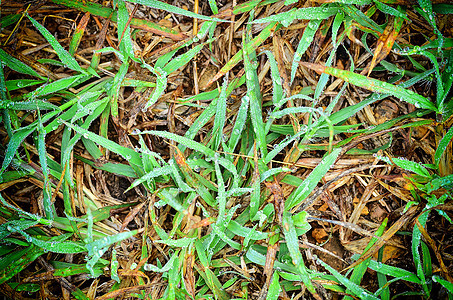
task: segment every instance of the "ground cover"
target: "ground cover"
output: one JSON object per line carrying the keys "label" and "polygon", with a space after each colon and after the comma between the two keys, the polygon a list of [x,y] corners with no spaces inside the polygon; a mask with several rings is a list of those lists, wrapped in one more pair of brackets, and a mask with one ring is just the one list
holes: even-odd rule
{"label": "ground cover", "polygon": [[445,1],[372,0],[275,1],[185,1],[163,2],[152,0],[104,1],[56,0],[26,2],[2,1],[0,27],[1,142],[0,199],[0,292],[12,299],[390,299],[453,299],[452,149],[453,5]]}

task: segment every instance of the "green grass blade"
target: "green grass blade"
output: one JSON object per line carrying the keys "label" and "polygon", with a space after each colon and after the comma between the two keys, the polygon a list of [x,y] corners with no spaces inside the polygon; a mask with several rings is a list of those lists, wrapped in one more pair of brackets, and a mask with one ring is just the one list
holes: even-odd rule
{"label": "green grass blade", "polygon": [[225,184],[219,164],[218,158],[218,154],[217,153],[214,160],[215,172],[217,181],[218,191],[217,198],[216,200],[218,204],[218,217],[217,222],[222,222],[222,220],[225,216],[226,204],[227,199],[226,198]]}
{"label": "green grass blade", "polygon": [[215,40],[215,38],[214,38],[194,47],[190,50],[179,56],[173,59],[167,64],[163,67],[163,71],[167,73],[168,75],[185,65],[193,59],[202,49],[206,44],[211,42]]}
{"label": "green grass blade", "polygon": [[299,241],[297,233],[290,213],[284,213],[282,224],[282,228],[286,241],[288,250],[294,264],[302,280],[306,287],[312,294],[316,294],[316,291],[308,275],[307,269],[304,263],[302,255],[299,249]]}
{"label": "green grass blade", "polygon": [[[360,284],[365,273],[366,272],[371,259],[371,257],[370,257],[355,267],[350,277],[350,281],[358,285],[360,285]],[[376,236],[382,236],[387,225],[387,223],[388,219],[386,218],[375,233]],[[363,251],[363,253],[366,253],[377,240],[378,239],[373,237],[370,241],[367,246]],[[346,300],[352,300],[352,297],[348,296],[347,296],[343,299]],[[346,290],[346,292],[350,292],[352,291]]]}
{"label": "green grass blade", "polygon": [[271,283],[270,283],[266,298],[268,300],[277,300],[282,289],[281,288],[279,282],[279,277],[278,272],[274,272],[272,276]]}
{"label": "green grass blade", "polygon": [[374,33],[374,34],[379,33],[383,33],[384,30],[375,22],[357,8],[355,6],[351,5],[340,4],[341,9],[344,11],[345,15],[346,15],[352,18],[358,23],[363,26],[361,29],[367,32]]}
{"label": "green grass blade", "polygon": [[[5,82],[5,85],[8,91],[14,91],[19,89],[44,83],[45,82],[44,80],[28,79],[15,79],[13,80],[9,80]],[[6,94],[5,96],[4,95],[2,99],[6,99]]]}
{"label": "green grass blade", "polygon": [[340,10],[336,7],[308,7],[306,8],[300,8],[298,9],[294,8],[287,12],[282,13],[259,19],[253,21],[253,23],[280,22],[283,26],[287,27],[295,20],[322,20],[327,19],[333,15],[336,15]]}
{"label": "green grass blade", "polygon": [[118,15],[117,22],[118,26],[117,29],[118,37],[118,41],[120,41],[119,48],[120,52],[125,56],[129,57],[133,59],[135,57],[132,43],[130,27],[130,20],[129,13],[126,7],[126,3],[121,0],[117,1],[118,7],[117,13]]}
{"label": "green grass blade", "polygon": [[[45,138],[46,134],[43,129],[42,124],[39,125],[38,136],[37,147],[39,159],[41,166],[41,170],[43,174],[44,181],[43,182],[44,185],[43,190],[43,203],[45,215],[47,219],[52,220],[54,219],[54,207],[51,201],[52,193],[50,181],[49,176],[49,171],[47,163],[47,158]],[[40,115],[38,115],[40,121]]]}
{"label": "green grass blade", "polygon": [[2,49],[0,49],[0,59],[2,63],[9,67],[11,69],[17,72],[35,77],[42,78],[40,79],[45,79],[45,78],[41,76],[32,68],[26,64],[8,54]]}
{"label": "green grass blade", "polygon": [[72,86],[79,84],[81,80],[86,76],[82,74],[60,79],[51,83],[42,85],[34,91],[28,94],[30,98],[31,97],[38,97],[58,92],[58,91],[65,90]]}
{"label": "green grass blade", "polygon": [[341,148],[334,148],[331,153],[324,157],[320,164],[314,169],[297,189],[293,191],[285,203],[285,208],[287,211],[296,206],[301,204],[315,188],[320,180],[325,175],[332,165],[336,160],[341,151]]}
{"label": "green grass blade", "polygon": [[87,250],[83,244],[79,242],[67,241],[62,241],[61,237],[69,237],[72,233],[59,236],[55,237],[48,241],[36,238],[25,233],[25,232],[21,234],[24,234],[25,238],[38,247],[43,250],[51,252],[64,254],[77,253],[81,253]]}
{"label": "green grass blade", "polygon": [[70,55],[74,56],[82,39],[85,29],[88,23],[90,18],[90,14],[89,13],[85,13],[83,17],[81,18],[79,23],[76,28],[69,44],[69,48],[68,51]]}
{"label": "green grass blade", "polygon": [[282,86],[282,79],[281,79],[276,59],[275,60],[274,54],[270,51],[266,50],[262,52],[264,53],[268,56],[268,60],[270,64],[272,82],[273,84],[272,101],[275,105],[281,101],[281,100],[284,96],[284,92]]}
{"label": "green grass blade", "polygon": [[27,267],[31,263],[44,253],[44,251],[38,247],[32,245],[19,251],[15,251],[3,257],[0,261],[0,284],[2,284],[10,279],[19,273]]}
{"label": "green grass blade", "polygon": [[381,1],[376,0],[374,3],[378,9],[382,12],[387,15],[392,15],[396,17],[402,18],[408,20],[409,20],[407,16],[396,9],[392,7],[380,2]]}
{"label": "green grass blade", "polygon": [[225,20],[210,17],[194,13],[188,10],[183,9],[163,2],[155,0],[127,0],[127,2],[140,4],[154,8],[166,11],[170,13],[179,14],[187,17],[204,20],[222,22],[230,22]]}
{"label": "green grass blade", "polygon": [[[373,260],[371,260],[368,266],[371,269],[375,271],[379,272],[383,274],[397,278],[401,278],[401,280],[403,280],[419,284],[422,282],[420,280],[415,274],[408,271],[400,268],[379,263]],[[354,254],[353,259],[357,259],[359,256]]]}
{"label": "green grass blade", "polygon": [[302,36],[300,40],[294,56],[291,68],[291,76],[290,85],[294,80],[298,66],[298,65],[303,55],[311,44],[314,38],[314,36],[318,29],[320,25],[322,20],[310,20],[306,27]]}
{"label": "green grass blade", "polygon": [[145,110],[151,106],[156,103],[158,99],[164,92],[167,86],[167,73],[160,68],[153,68],[149,65],[145,64],[146,67],[157,76],[155,89],[154,90],[150,98],[147,102],[145,106]]}
{"label": "green grass blade", "polygon": [[210,85],[228,72],[240,62],[243,58],[243,52],[244,50],[249,53],[256,50],[259,46],[263,43],[276,31],[282,26],[276,23],[278,22],[272,22],[264,28],[253,40],[245,44],[245,46],[236,53],[220,70],[214,77],[214,78],[209,81],[206,86]]}
{"label": "green grass blade", "polygon": [[244,127],[247,120],[247,115],[249,103],[249,99],[248,97],[245,97],[241,98],[241,104],[238,111],[233,129],[231,133],[230,138],[228,142],[228,146],[233,152],[236,147],[238,143],[240,138],[241,138]]}
{"label": "green grass blade", "polygon": [[226,116],[226,104],[227,100],[226,91],[227,85],[228,83],[226,79],[225,79],[221,89],[221,92],[217,101],[217,105],[213,128],[212,129],[212,139],[213,143],[211,148],[215,150],[219,149],[221,143],[224,138],[223,134],[223,130],[225,126]]}
{"label": "green grass blade", "polygon": [[[246,73],[247,95],[243,97],[248,97],[250,102],[250,115],[254,132],[255,133],[256,141],[263,157],[267,155],[267,146],[264,129],[264,125],[262,117],[262,105],[261,100],[262,98],[259,86],[258,77],[256,69],[252,67],[252,63],[250,59],[251,51],[249,55],[248,49],[244,48],[243,56],[244,62],[244,68]],[[245,34],[244,32],[243,41],[245,44]]]}
{"label": "green grass blade", "polygon": [[79,126],[63,121],[60,121],[68,127],[74,130],[78,133],[81,134],[84,138],[89,139],[101,146],[111,151],[120,155],[130,163],[131,163],[140,167],[141,163],[140,154],[136,152],[132,149],[121,146],[118,144],[105,138],[100,136],[85,129]]}
{"label": "green grass blade", "polygon": [[317,263],[321,265],[325,268],[339,281],[345,286],[356,296],[360,299],[367,300],[377,300],[380,299],[371,294],[361,287],[348,279],[342,275],[336,270],[326,263],[319,259],[317,259]]}
{"label": "green grass blade", "polygon": [[438,166],[441,160],[443,155],[446,153],[446,150],[451,141],[453,137],[453,127],[451,127],[447,132],[439,143],[434,156],[434,162],[436,166]]}
{"label": "green grass blade", "polygon": [[27,16],[32,23],[50,44],[56,52],[58,56],[65,66],[73,70],[82,73],[86,73],[80,66],[77,62],[60,44],[56,39],[48,30],[27,14]]}
{"label": "green grass blade", "polygon": [[46,101],[39,99],[40,100],[35,100],[16,102],[11,102],[5,101],[2,103],[0,103],[0,108],[4,108],[12,110],[25,110],[29,111],[38,110],[58,110],[58,107]]}
{"label": "green grass blade", "polygon": [[430,177],[430,175],[428,171],[425,167],[418,163],[404,159],[400,158],[391,158],[391,159],[387,157],[377,157],[380,159],[388,163],[388,164],[392,164],[392,163],[403,169],[417,174],[424,177]]}
{"label": "green grass blade", "polygon": [[446,288],[450,295],[453,295],[453,283],[450,282],[444,279],[439,276],[436,275],[432,277],[433,281],[439,283],[445,288]]}
{"label": "green grass blade", "polygon": [[[421,284],[426,295],[429,296],[430,292],[427,283],[427,279],[425,275],[423,265],[423,261],[419,251],[419,248],[422,241],[422,234],[418,226],[414,226],[412,234],[412,246],[411,244],[413,258],[416,268],[417,276],[420,280],[420,284]],[[418,218],[419,223],[424,227],[425,227],[429,215],[429,211],[424,211]]]}
{"label": "green grass blade", "polygon": [[109,88],[108,93],[110,100],[110,105],[112,117],[118,117],[118,102],[119,92],[123,81],[128,71],[129,66],[129,62],[127,61],[122,63],[118,71],[113,80],[113,85]]}
{"label": "green grass blade", "polygon": [[436,106],[428,99],[410,90],[381,81],[348,71],[307,63],[299,63],[302,65],[314,70],[332,75],[353,84],[378,93],[383,93],[392,95],[417,107],[418,108],[425,108],[437,112]]}
{"label": "green grass blade", "polygon": [[10,164],[16,154],[19,147],[26,137],[32,133],[35,129],[35,127],[25,127],[15,131],[13,135],[10,139],[8,143],[7,149],[4,155],[4,159],[0,171],[0,178],[3,173]]}
{"label": "green grass blade", "polygon": [[215,151],[214,151],[200,143],[186,137],[180,136],[169,132],[159,131],[143,131],[142,134],[150,134],[162,137],[163,138],[167,138],[185,146],[189,148],[199,152],[205,155],[210,158],[214,158],[215,154]]}

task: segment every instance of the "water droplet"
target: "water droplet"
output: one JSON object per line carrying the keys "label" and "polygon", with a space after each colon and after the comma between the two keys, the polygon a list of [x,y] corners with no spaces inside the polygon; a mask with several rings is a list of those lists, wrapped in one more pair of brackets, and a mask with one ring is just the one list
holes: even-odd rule
{"label": "water droplet", "polygon": [[141,133],[141,132],[138,128],[134,128],[136,129],[132,129],[134,130],[130,133],[133,135],[137,135]]}

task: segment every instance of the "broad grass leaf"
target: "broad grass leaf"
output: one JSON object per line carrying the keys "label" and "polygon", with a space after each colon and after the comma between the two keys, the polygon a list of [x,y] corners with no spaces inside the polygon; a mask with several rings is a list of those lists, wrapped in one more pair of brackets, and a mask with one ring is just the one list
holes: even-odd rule
{"label": "broad grass leaf", "polygon": [[43,26],[27,14],[27,16],[33,24],[40,32],[49,43],[56,52],[58,56],[64,65],[73,70],[81,73],[85,73],[85,69],[84,71],[77,62],[74,57],[73,57],[64,49],[53,35]]}
{"label": "broad grass leaf", "polygon": [[207,43],[213,42],[216,39],[214,38],[205,42],[194,47],[180,56],[174,58],[165,65],[162,69],[166,74],[170,74],[185,65],[193,59],[202,49]]}
{"label": "broad grass leaf", "polygon": [[439,143],[434,156],[434,162],[436,166],[438,166],[443,155],[448,152],[446,150],[451,141],[453,137],[453,127],[451,127],[444,136]]}
{"label": "broad grass leaf", "polygon": [[[41,165],[41,169],[43,176],[43,200],[42,198],[44,209],[45,215],[47,219],[52,220],[54,219],[54,212],[55,208],[51,202],[52,192],[50,180],[49,176],[50,176],[48,167],[47,162],[47,156],[45,139],[46,133],[43,128],[41,123],[39,126],[37,141],[37,146],[39,161]],[[40,121],[40,115],[39,118]]]}
{"label": "broad grass leaf", "polygon": [[[424,270],[423,263],[423,259],[420,253],[419,248],[422,241],[422,235],[421,230],[415,225],[412,234],[412,241],[411,245],[412,253],[412,257],[416,268],[417,276],[419,279],[425,293],[428,295],[430,294],[430,290],[427,284],[427,279]],[[425,228],[428,218],[429,214],[429,209],[420,215],[417,219],[417,225],[419,224]]]}
{"label": "broad grass leaf", "polygon": [[39,247],[45,251],[64,254],[79,253],[85,252],[87,250],[83,244],[79,242],[67,241],[60,241],[53,238],[48,241],[43,240],[30,236],[25,235],[26,239],[30,240],[30,242]]}
{"label": "broad grass leaf", "polygon": [[241,104],[238,111],[233,129],[230,135],[230,137],[228,143],[228,147],[232,150],[234,151],[238,143],[240,138],[241,138],[244,127],[247,120],[247,115],[249,104],[249,97],[243,97],[241,100]]}
{"label": "broad grass leaf", "polygon": [[[110,99],[110,108],[111,114],[114,118],[118,116],[118,100],[122,83],[125,78],[129,68],[129,61],[125,61],[127,62],[122,63],[118,71],[115,75],[112,85],[108,88],[107,93]],[[102,128],[102,123],[101,126],[101,134],[103,129]],[[107,122],[103,123],[107,125]]]}
{"label": "broad grass leaf", "polygon": [[301,130],[295,134],[291,136],[287,136],[287,137],[277,144],[275,144],[273,149],[265,156],[264,160],[263,160],[265,164],[267,164],[273,160],[281,151],[291,143],[302,136],[303,135],[307,132],[306,128],[301,128]]}
{"label": "broad grass leaf", "polygon": [[316,294],[316,291],[310,278],[309,278],[307,269],[304,263],[302,255],[299,249],[299,241],[296,229],[293,222],[291,213],[286,212],[283,215],[282,227],[286,242],[292,261],[301,277],[303,282],[307,288],[312,294]]}
{"label": "broad grass leaf", "polygon": [[215,159],[219,156],[216,153],[216,157],[214,160],[215,172],[217,181],[218,191],[216,201],[218,204],[218,218],[217,222],[223,222],[220,219],[224,218],[225,214],[226,204],[227,199],[226,198],[225,183],[220,168],[218,159]]}
{"label": "broad grass leaf", "polygon": [[170,189],[166,188],[168,189],[163,189],[159,190],[157,194],[161,200],[155,204],[155,206],[159,206],[168,205],[175,209],[175,210],[179,212],[183,212],[187,207],[188,206],[184,203],[180,203],[182,202],[176,198],[179,192],[177,189],[173,188]]}
{"label": "broad grass leaf", "polygon": [[230,221],[227,227],[231,232],[238,236],[245,237],[249,237],[249,239],[254,240],[264,240],[268,238],[269,237],[269,233],[263,232],[247,227],[241,225],[237,222],[233,220],[231,221]]}
{"label": "broad grass leaf", "polygon": [[[360,284],[365,273],[366,272],[371,259],[371,257],[366,260],[365,260],[354,268],[352,273],[350,277],[350,281],[356,284],[360,285]],[[376,236],[381,236],[383,233],[387,224],[388,219],[386,218],[375,233]],[[370,241],[367,246],[363,251],[365,253],[377,240],[378,239],[373,237]],[[352,297],[348,296],[343,299],[347,300],[352,300]],[[350,292],[348,289],[346,292]]]}
{"label": "broad grass leaf", "polygon": [[225,126],[226,116],[226,104],[227,100],[226,91],[227,85],[228,83],[226,79],[225,79],[221,89],[221,92],[217,101],[217,105],[216,112],[214,120],[214,125],[212,129],[212,149],[216,150],[219,149],[221,143],[224,138],[223,130]]}
{"label": "broad grass leaf", "polygon": [[111,278],[114,280],[118,283],[121,281],[118,275],[118,271],[119,263],[117,259],[117,253],[116,249],[112,249],[111,266],[110,264],[111,272]]}
{"label": "broad grass leaf", "polygon": [[149,67],[146,65],[148,69],[152,71],[156,76],[156,85],[152,94],[145,106],[145,110],[146,109],[150,107],[154,104],[156,103],[159,98],[164,92],[167,86],[167,73],[160,68],[152,68],[150,65]]}
{"label": "broad grass leaf", "polygon": [[117,26],[118,36],[118,41],[120,41],[119,48],[121,52],[125,57],[129,57],[133,59],[135,57],[132,42],[131,36],[130,23],[129,19],[130,19],[129,13],[123,0],[117,1],[118,5],[117,16],[117,20],[118,28]]}
{"label": "broad grass leaf", "polygon": [[154,8],[166,11],[170,13],[178,14],[192,18],[211,21],[224,22],[228,22],[230,21],[210,17],[194,13],[189,10],[185,10],[176,6],[171,5],[160,1],[154,0],[126,0],[127,2],[140,4]]}
{"label": "broad grass leaf", "polygon": [[180,238],[182,239],[172,240],[174,239],[162,240],[157,240],[153,242],[164,244],[169,246],[174,247],[182,248],[187,247],[191,244],[197,239],[195,238]]}
{"label": "broad grass leaf", "polygon": [[290,25],[294,20],[322,20],[327,19],[333,15],[339,13],[339,8],[335,7],[308,7],[306,8],[294,8],[289,11],[282,13],[259,19],[253,21],[253,23],[265,23],[274,21],[279,22],[286,27]]}
{"label": "broad grass leaf", "polygon": [[298,46],[294,55],[292,64],[291,69],[291,76],[290,85],[294,80],[297,69],[302,56],[311,44],[322,20],[310,20],[306,27],[302,36],[300,39]]}
{"label": "broad grass leaf", "polygon": [[453,294],[453,283],[450,282],[444,279],[439,276],[436,275],[432,277],[433,281],[439,283],[445,288],[447,289],[450,294]]}
{"label": "broad grass leaf", "polygon": [[279,282],[279,277],[278,272],[274,271],[271,282],[269,286],[269,287],[266,299],[269,300],[277,300],[282,289],[281,288]]}
{"label": "broad grass leaf", "polygon": [[45,253],[42,249],[34,245],[30,245],[29,247],[18,250],[8,254],[2,257],[0,261],[0,270],[2,270],[0,277],[0,285],[12,278],[23,270],[40,256]]}
{"label": "broad grass leaf", "polygon": [[130,163],[140,166],[141,162],[140,155],[132,149],[124,147],[116,143],[96,134],[85,129],[79,126],[62,121],[63,124],[74,130],[85,138],[91,140],[105,148],[111,151],[120,155]]}
{"label": "broad grass leaf", "polygon": [[[244,67],[246,74],[247,95],[243,97],[249,97],[250,105],[250,115],[254,132],[255,133],[256,141],[258,146],[261,151],[262,156],[267,156],[267,146],[265,134],[264,125],[262,117],[262,97],[259,86],[259,82],[257,73],[256,69],[252,65],[251,57],[254,52],[250,51],[250,53],[246,47],[243,50]],[[243,39],[243,43],[247,42],[246,41],[244,32]]]}
{"label": "broad grass leaf", "polygon": [[5,82],[5,85],[8,91],[12,91],[27,87],[28,87],[44,83],[46,81],[41,80],[29,79],[18,79],[14,80],[9,80]]}
{"label": "broad grass leaf", "polygon": [[401,158],[396,158],[380,157],[378,158],[390,164],[392,164],[392,162],[397,166],[403,169],[417,174],[424,177],[431,177],[427,169],[422,165],[416,162],[411,161]]}
{"label": "broad grass leaf", "polygon": [[2,166],[0,170],[0,177],[6,169],[10,164],[19,147],[26,137],[32,133],[36,128],[31,126],[27,126],[19,129],[13,133],[13,135],[10,139],[8,143],[7,149],[4,155]]}
{"label": "broad grass leaf", "polygon": [[309,63],[299,63],[302,65],[314,70],[332,75],[353,84],[378,93],[383,93],[392,95],[402,100],[414,105],[419,108],[425,108],[437,112],[436,106],[428,99],[410,90],[385,82],[354,73],[350,71],[342,70]]}
{"label": "broad grass leaf", "polygon": [[163,138],[167,138],[185,146],[189,148],[199,152],[210,158],[214,158],[215,154],[215,151],[207,147],[202,144],[197,142],[192,139],[182,136],[177,135],[173,133],[161,131],[143,131],[142,134],[149,134],[159,136]]}
{"label": "broad grass leaf", "polygon": [[4,108],[14,110],[24,110],[28,111],[39,110],[58,110],[59,108],[53,104],[46,101],[40,99],[40,100],[21,101],[15,102],[6,102],[6,101],[0,105],[0,107],[4,106]]}
{"label": "broad grass leaf", "polygon": [[334,148],[331,153],[324,157],[320,164],[314,169],[296,190],[291,193],[285,204],[285,208],[287,211],[296,206],[301,204],[309,195],[314,189],[318,183],[325,175],[332,165],[336,160],[340,153],[342,149],[340,148]]}
{"label": "broad grass leaf", "polygon": [[[250,260],[252,262],[259,265],[264,266],[265,266],[266,260],[266,248],[259,246],[255,244],[251,246],[248,250],[246,254],[246,258]],[[293,273],[294,274],[298,273],[295,267],[290,264],[283,263],[279,262],[281,261],[275,260],[274,264],[274,268],[278,268],[284,271]],[[300,277],[301,276],[297,275],[297,281],[300,281]],[[259,250],[262,249],[262,251]]]}
{"label": "broad grass leaf", "polygon": [[14,220],[6,222],[0,225],[0,238],[1,240],[7,237],[12,233],[18,232],[20,233],[29,228],[34,226],[39,223],[35,220]]}
{"label": "broad grass leaf", "polygon": [[279,72],[278,65],[273,53],[270,51],[266,50],[262,52],[265,53],[268,57],[268,61],[270,65],[272,82],[273,86],[272,99],[272,101],[275,105],[280,102],[283,97],[284,97],[284,93],[282,85],[282,80],[281,76]]}
{"label": "broad grass leaf", "polygon": [[145,174],[145,175],[134,181],[131,185],[126,191],[128,191],[143,183],[148,181],[154,178],[170,174],[172,173],[173,169],[171,166],[167,165],[162,167],[153,169],[153,170]]}
{"label": "broad grass leaf", "polygon": [[392,15],[396,17],[401,18],[408,20],[409,20],[405,14],[394,8],[383,3],[378,0],[375,0],[374,3],[378,9],[382,12],[387,15]]}
{"label": "broad grass leaf", "polygon": [[[368,268],[369,268],[377,272],[403,280],[419,284],[421,283],[419,278],[413,273],[403,269],[378,262],[371,260],[370,262],[369,260]],[[356,259],[360,256],[356,254],[351,258]]]}
{"label": "broad grass leaf", "polygon": [[340,7],[347,16],[354,19],[356,22],[363,26],[361,29],[363,31],[375,34],[384,32],[383,31],[383,29],[375,22],[371,19],[364,13],[353,5],[340,4]]}
{"label": "broad grass leaf", "polygon": [[7,53],[2,49],[0,49],[0,61],[11,69],[17,72],[35,77],[42,78],[40,79],[44,79],[46,78],[42,76],[37,73],[34,69],[17,59],[13,57]]}
{"label": "broad grass leaf", "polygon": [[81,75],[77,75],[60,79],[55,81],[48,84],[45,84],[41,86],[34,91],[28,94],[28,97],[38,97],[58,92],[59,91],[68,89],[68,88],[77,84],[81,82],[78,82],[86,76],[82,74]]}
{"label": "broad grass leaf", "polygon": [[330,272],[339,281],[350,291],[356,296],[360,299],[367,300],[378,300],[380,299],[371,294],[365,290],[365,289],[351,281],[342,275],[336,270],[329,265],[318,258],[316,261]]}
{"label": "broad grass leaf", "polygon": [[150,264],[146,264],[143,266],[145,271],[148,271],[160,273],[168,272],[173,266],[174,260],[178,257],[175,255],[173,255],[163,267],[158,267],[154,265]]}
{"label": "broad grass leaf", "polygon": [[244,55],[243,51],[250,53],[255,50],[263,43],[277,30],[282,26],[276,23],[278,22],[272,22],[264,28],[253,40],[244,44],[245,46],[236,53],[221,69],[206,85],[206,87],[210,86],[214,82],[231,70],[234,67],[243,59]]}

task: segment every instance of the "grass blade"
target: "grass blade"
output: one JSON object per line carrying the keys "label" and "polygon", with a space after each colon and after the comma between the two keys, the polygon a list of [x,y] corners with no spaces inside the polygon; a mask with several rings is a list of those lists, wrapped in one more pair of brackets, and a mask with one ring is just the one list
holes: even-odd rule
{"label": "grass blade", "polygon": [[453,127],[451,127],[448,131],[443,137],[442,139],[439,143],[434,156],[434,162],[436,166],[439,165],[440,161],[441,161],[442,157],[446,152],[447,154],[447,148],[451,141],[453,137]]}
{"label": "grass blade", "polygon": [[341,152],[341,148],[337,148],[332,150],[332,152],[326,156],[324,158],[321,162],[308,176],[297,189],[293,191],[285,203],[285,210],[289,210],[296,206],[301,204],[309,195],[314,189],[318,183],[331,167],[338,157]]}
{"label": "grass blade", "polygon": [[4,64],[14,71],[43,79],[45,79],[45,78],[41,76],[32,68],[26,64],[8,54],[2,49],[0,49],[0,59],[2,62]]}
{"label": "grass blade", "polygon": [[311,44],[314,38],[314,36],[320,25],[322,20],[310,20],[306,27],[302,36],[300,40],[294,56],[291,68],[291,76],[290,85],[293,82],[295,77],[298,66],[299,63],[302,57],[302,56]]}
{"label": "grass blade", "polygon": [[[244,62],[244,66],[246,74],[247,95],[243,97],[248,97],[250,102],[250,115],[252,122],[253,128],[256,138],[257,143],[261,151],[261,154],[263,157],[267,155],[267,146],[264,129],[264,125],[262,117],[262,107],[261,100],[262,98],[259,86],[258,77],[256,71],[256,69],[252,67],[252,63],[250,59],[251,52],[249,53],[247,48],[244,48],[243,56]],[[245,32],[242,39],[245,44]]]}
{"label": "grass blade", "polygon": [[306,8],[301,8],[297,9],[295,8],[287,12],[282,13],[259,19],[253,21],[253,23],[280,22],[283,26],[287,27],[295,20],[322,20],[327,19],[332,16],[337,14],[340,10],[336,7],[308,7]]}
{"label": "grass blade", "polygon": [[73,70],[85,74],[85,72],[80,66],[77,62],[60,44],[56,39],[48,30],[27,14],[27,16],[29,19],[45,38],[56,52],[58,56],[64,65]]}
{"label": "grass blade", "polygon": [[338,69],[304,62],[300,62],[301,65],[313,70],[335,76],[355,85],[365,88],[374,92],[381,93],[390,94],[419,108],[425,108],[437,112],[436,106],[428,99],[410,90],[381,81],[348,71]]}
{"label": "grass blade", "polygon": [[157,9],[163,10],[168,12],[178,14],[192,18],[211,21],[224,22],[230,22],[225,20],[210,17],[198,14],[195,13],[163,2],[155,0],[127,0],[127,2],[140,4],[151,7]]}
{"label": "grass blade", "polygon": [[319,259],[317,259],[317,263],[321,265],[328,270],[331,274],[345,286],[356,296],[364,300],[378,300],[380,299],[371,294],[361,287],[348,279],[342,275],[336,270],[326,263]]}

